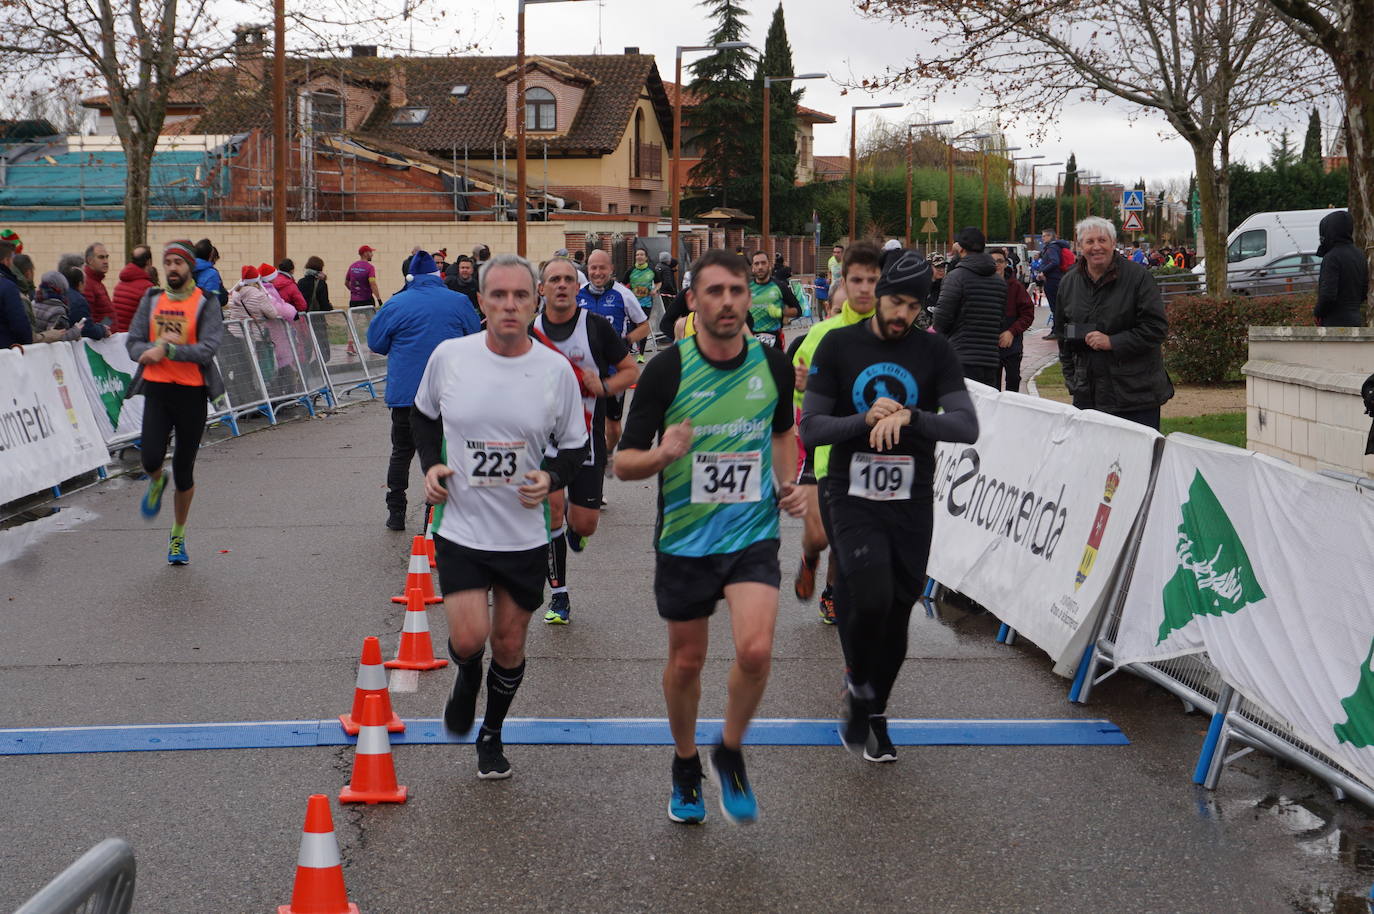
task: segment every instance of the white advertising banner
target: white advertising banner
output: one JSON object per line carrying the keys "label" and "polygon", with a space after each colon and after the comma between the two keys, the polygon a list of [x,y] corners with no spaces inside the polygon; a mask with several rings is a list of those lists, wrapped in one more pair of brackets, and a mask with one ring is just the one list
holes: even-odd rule
{"label": "white advertising banner", "polygon": [[1081,411],[1067,405],[969,383],[980,422],[980,439],[973,445],[941,443],[936,454],[934,537],[927,571],[935,580],[990,608],[1004,622],[1047,652],[1056,662],[1056,672],[1070,676],[1100,610],[1116,567],[1148,491],[1159,434],[1154,430],[1093,411]]}
{"label": "white advertising banner", "polygon": [[37,492],[77,475],[104,466],[109,458],[95,417],[84,392],[70,343],[28,345],[19,349],[0,350],[0,504]]}
{"label": "white advertising banner", "polygon": [[1374,553],[1374,499],[1348,484],[1328,479],[1266,456],[1186,436],[1173,435],[1167,440],[1154,496],[1114,651],[1118,665],[1206,651],[1224,679],[1244,696],[1291,725],[1295,734],[1374,786]]}
{"label": "white advertising banner", "polygon": [[143,407],[143,397],[139,396],[126,400],[124,394],[136,371],[137,365],[127,354],[126,345],[127,333],[120,333],[98,341],[85,338],[73,344],[78,369],[86,394],[94,408],[96,420],[106,444],[133,440],[141,434]]}

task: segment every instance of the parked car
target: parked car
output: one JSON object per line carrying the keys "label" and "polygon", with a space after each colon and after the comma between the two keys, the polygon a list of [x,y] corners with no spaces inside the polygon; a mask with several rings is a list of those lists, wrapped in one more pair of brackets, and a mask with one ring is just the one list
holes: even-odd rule
{"label": "parked car", "polygon": [[[1319,243],[1318,227],[1322,218],[1337,210],[1331,209],[1315,209],[1256,213],[1243,220],[1229,235],[1226,250],[1227,271],[1261,269],[1273,258],[1279,257],[1286,252],[1314,251]],[[1201,260],[1192,271],[1200,275],[1205,272],[1205,261]]]}
{"label": "parked car", "polygon": [[1228,272],[1228,287],[1233,292],[1252,296],[1275,295],[1314,291],[1318,282],[1321,259],[1313,252],[1289,252],[1269,259],[1251,269]]}

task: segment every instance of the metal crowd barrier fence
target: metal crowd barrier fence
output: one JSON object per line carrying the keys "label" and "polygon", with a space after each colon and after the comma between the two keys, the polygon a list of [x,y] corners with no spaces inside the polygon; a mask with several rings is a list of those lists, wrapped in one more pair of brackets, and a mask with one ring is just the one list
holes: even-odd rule
{"label": "metal crowd barrier fence", "polygon": [[132,847],[122,839],[109,838],[92,848],[17,909],[16,914],[126,914],[132,909],[135,885],[136,865]]}
{"label": "metal crowd barrier fence", "polygon": [[[1257,748],[1294,765],[1326,783],[1339,801],[1351,796],[1374,810],[1374,790],[1325,754],[1296,735],[1290,725],[1227,685],[1205,652],[1162,661],[1114,666],[1099,676],[1098,669],[1114,662],[1115,639],[1120,622],[1154,489],[1154,481],[1127,548],[1126,561],[1096,635],[1090,640],[1069,695],[1071,701],[1087,704],[1093,687],[1123,669],[1157,684],[1181,700],[1187,712],[1202,710],[1212,718],[1193,776],[1193,782],[1212,790],[1218,786],[1224,767]],[[1374,494],[1374,480],[1326,469],[1319,474],[1351,484],[1357,492]],[[1227,754],[1232,742],[1242,747],[1238,752]]]}

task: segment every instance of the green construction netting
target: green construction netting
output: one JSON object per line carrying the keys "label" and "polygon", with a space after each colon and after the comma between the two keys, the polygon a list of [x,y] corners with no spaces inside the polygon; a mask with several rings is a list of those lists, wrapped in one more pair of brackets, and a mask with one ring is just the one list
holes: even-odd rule
{"label": "green construction netting", "polygon": [[[26,156],[22,161],[5,165],[0,193],[0,224],[25,221],[121,220],[127,175],[126,158],[122,151],[79,151]],[[220,158],[201,149],[156,152],[150,176],[149,218],[153,220],[197,220],[206,218],[207,202],[228,193],[228,178],[225,169],[214,170]]]}

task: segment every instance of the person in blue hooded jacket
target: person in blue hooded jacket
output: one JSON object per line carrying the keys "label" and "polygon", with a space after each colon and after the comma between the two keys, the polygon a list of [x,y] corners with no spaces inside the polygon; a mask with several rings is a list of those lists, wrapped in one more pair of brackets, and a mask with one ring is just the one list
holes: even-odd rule
{"label": "person in blue hooded jacket", "polygon": [[195,261],[193,267],[193,274],[197,287],[203,290],[217,293],[223,302],[227,297],[221,275],[215,265],[219,258],[219,252],[208,238],[202,238],[194,244]]}
{"label": "person in blue hooded jacket", "polygon": [[419,251],[411,257],[410,272],[413,277],[404,290],[393,295],[376,314],[368,327],[367,342],[370,349],[388,358],[385,402],[392,412],[391,436],[392,450],[387,473],[387,529],[404,530],[409,476],[416,449],[410,426],[410,413],[422,375],[432,352],[444,340],[465,336],[480,331],[480,322],[471,300],[465,295],[448,289],[433,257],[425,251]]}

